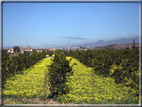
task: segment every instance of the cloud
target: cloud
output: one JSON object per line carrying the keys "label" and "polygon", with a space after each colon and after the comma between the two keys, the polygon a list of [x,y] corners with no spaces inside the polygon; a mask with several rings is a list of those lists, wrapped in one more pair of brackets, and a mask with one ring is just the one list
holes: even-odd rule
{"label": "cloud", "polygon": [[75,37],[67,36],[63,36],[65,37],[57,37],[60,38],[70,39],[79,40],[83,40],[88,38]]}

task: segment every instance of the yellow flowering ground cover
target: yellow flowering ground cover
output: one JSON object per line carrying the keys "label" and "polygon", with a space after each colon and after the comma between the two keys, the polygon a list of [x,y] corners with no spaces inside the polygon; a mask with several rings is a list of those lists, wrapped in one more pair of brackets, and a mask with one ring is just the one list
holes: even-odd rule
{"label": "yellow flowering ground cover", "polygon": [[[77,60],[78,59],[73,58],[70,64],[71,66],[74,62],[78,64],[73,66],[74,75],[67,78],[67,83],[65,83],[69,86],[70,90],[68,94],[59,96],[59,97],[53,99],[55,100],[62,103],[69,103],[84,104],[82,103],[91,104],[133,104],[138,104],[138,98],[136,95],[135,91],[127,87],[123,87],[122,85],[118,85],[113,82],[116,81],[112,78],[100,76],[94,73],[93,74],[92,68],[88,67],[88,68]],[[30,98],[38,98],[36,97],[43,99],[47,95],[42,96],[45,86],[46,85],[48,80],[47,76],[48,74],[48,70],[46,66],[51,64],[52,63],[51,58],[44,58],[44,59],[40,61],[36,64],[28,69],[24,71],[24,74],[18,74],[11,78],[6,81],[5,88],[3,89],[3,93],[5,98],[15,97],[17,98],[21,97],[21,98],[25,97]],[[67,57],[68,61],[71,57]],[[47,73],[46,75],[44,74]]]}
{"label": "yellow flowering ground cover", "polygon": [[34,97],[41,97],[43,93],[43,91],[47,82],[47,78],[45,78],[45,74],[47,70],[47,65],[51,64],[51,58],[44,58],[44,59],[40,61],[36,64],[28,69],[24,71],[24,74],[17,74],[13,77],[12,77],[6,81],[5,88],[3,90],[4,95],[5,99],[7,96],[7,98],[12,97],[12,98],[14,97],[18,98],[16,97],[25,97],[29,98]]}
{"label": "yellow flowering ground cover", "polygon": [[56,54],[51,55],[54,57],[55,55]]}
{"label": "yellow flowering ground cover", "polygon": [[49,54],[45,55],[48,56],[49,56]]}
{"label": "yellow flowering ground cover", "polygon": [[[92,73],[92,68],[88,68],[78,61],[79,60],[73,59],[71,64],[76,62],[78,64],[73,67],[74,73],[74,75],[70,77],[70,79],[67,83],[69,86],[71,90],[70,91],[67,95],[64,95],[57,98],[57,99],[63,103],[67,103],[71,102],[79,104],[85,103],[90,104],[126,104],[124,103],[131,104],[138,104],[138,98],[136,95],[135,90],[133,90],[127,87],[123,87],[122,85],[118,85],[113,82],[115,81],[113,78],[105,77],[97,75],[94,73]],[[70,57],[67,57],[67,59],[70,59]]]}

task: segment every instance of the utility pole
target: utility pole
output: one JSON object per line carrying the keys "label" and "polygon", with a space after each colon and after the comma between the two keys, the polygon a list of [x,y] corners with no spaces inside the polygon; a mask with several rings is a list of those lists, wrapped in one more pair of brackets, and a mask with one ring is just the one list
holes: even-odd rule
{"label": "utility pole", "polygon": [[46,55],[47,53],[47,46],[45,46],[46,48]]}
{"label": "utility pole", "polygon": [[68,44],[68,52],[69,50],[69,42]]}
{"label": "utility pole", "polygon": [[129,44],[129,49],[131,49],[131,45],[130,47],[131,43],[131,34],[130,32]]}
{"label": "utility pole", "polygon": [[55,54],[55,44],[53,44],[53,54]]}

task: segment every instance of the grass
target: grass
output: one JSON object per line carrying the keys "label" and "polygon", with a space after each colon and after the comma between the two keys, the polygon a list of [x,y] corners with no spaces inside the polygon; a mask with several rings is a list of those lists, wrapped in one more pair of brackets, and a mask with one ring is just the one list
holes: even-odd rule
{"label": "grass", "polygon": [[[70,65],[74,64],[72,63],[76,63],[78,64],[73,66],[74,74],[73,76],[69,77],[68,78],[67,85],[69,86],[70,90],[68,94],[67,95],[63,95],[52,100],[57,101],[61,103],[68,103],[83,104],[83,103],[92,104],[138,104],[138,98],[135,94],[134,90],[128,87],[123,87],[125,86],[115,84],[114,82],[114,78],[112,78],[100,76],[93,72],[93,69],[89,67],[88,68],[77,60],[73,58]],[[5,85],[5,89],[3,90],[4,98],[10,98],[19,99],[20,104],[26,104],[31,102],[24,102],[22,101],[23,97],[25,97],[29,99],[36,98],[38,98],[37,97],[43,101],[45,100],[46,93],[46,91],[44,95],[42,95],[48,80],[48,70],[46,66],[51,64],[52,63],[51,58],[44,58],[44,59],[40,61],[29,69],[23,71],[24,74],[17,74],[9,79],[8,78]],[[67,57],[68,60],[72,57]]]}

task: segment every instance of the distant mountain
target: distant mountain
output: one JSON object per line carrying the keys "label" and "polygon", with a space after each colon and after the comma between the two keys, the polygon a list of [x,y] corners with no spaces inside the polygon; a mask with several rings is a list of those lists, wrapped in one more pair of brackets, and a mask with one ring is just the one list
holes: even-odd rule
{"label": "distant mountain", "polygon": [[[106,41],[100,40],[94,43],[86,43],[86,45],[85,46],[88,47],[103,46],[106,46],[112,44],[128,44],[129,42],[129,37],[128,39],[124,38],[123,38],[116,40]],[[139,43],[139,37],[137,36],[138,37],[131,38],[131,42],[132,44],[134,39],[135,41],[135,43]],[[78,45],[73,45],[69,47],[78,47],[83,46],[84,48],[84,45],[85,44],[82,44]]]}
{"label": "distant mountain", "polygon": [[[129,37],[128,39],[124,38],[120,38],[122,39],[115,40],[107,41],[107,43],[111,43],[114,44],[112,43],[119,44],[125,44],[129,43]],[[134,39],[135,41],[135,43],[139,43],[139,37],[133,37],[135,38],[131,38],[131,42],[132,44]]]}
{"label": "distant mountain", "polygon": [[[96,42],[92,43],[81,44],[75,45],[70,45],[70,48],[74,48],[75,49],[81,47],[79,46],[85,47],[83,46],[88,47],[102,46],[106,46],[112,44],[128,44],[129,42],[129,38],[120,38],[122,39],[114,40],[106,41],[100,40]],[[131,42],[132,44],[134,39],[135,41],[135,43],[139,43],[139,36],[136,36],[138,37],[131,38]],[[61,46],[63,47],[59,46],[60,47],[57,46],[56,48],[63,48],[67,49],[67,46]],[[8,47],[3,47],[3,49],[9,49],[14,47],[10,46],[12,47],[8,46],[10,47],[6,46]],[[26,47],[24,46],[18,46],[21,48]]]}

